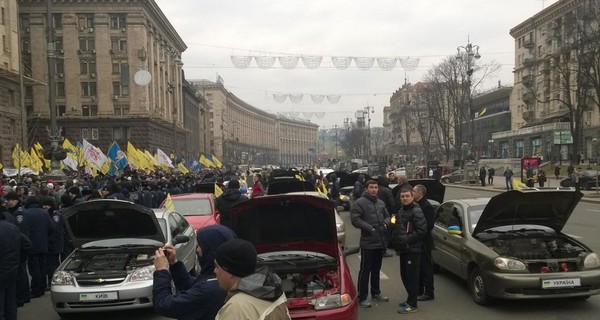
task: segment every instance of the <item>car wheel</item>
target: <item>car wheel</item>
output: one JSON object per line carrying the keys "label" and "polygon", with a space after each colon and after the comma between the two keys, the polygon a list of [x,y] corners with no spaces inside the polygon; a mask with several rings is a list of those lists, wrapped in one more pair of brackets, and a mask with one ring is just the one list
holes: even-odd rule
{"label": "car wheel", "polygon": [[468,283],[472,298],[477,304],[482,305],[487,305],[491,302],[492,298],[487,294],[487,286],[481,271],[479,268],[475,267],[471,272],[469,277],[469,281]]}

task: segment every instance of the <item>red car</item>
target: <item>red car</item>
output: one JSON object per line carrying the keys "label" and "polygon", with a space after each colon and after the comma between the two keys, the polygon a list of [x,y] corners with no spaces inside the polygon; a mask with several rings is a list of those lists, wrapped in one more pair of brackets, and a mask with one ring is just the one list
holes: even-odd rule
{"label": "red car", "polygon": [[[190,225],[192,225],[196,231],[199,229],[209,225],[219,224],[220,218],[219,213],[215,205],[215,198],[213,193],[189,193],[187,194],[170,195],[176,211],[183,215]],[[164,200],[160,207],[160,208],[164,208]]]}
{"label": "red car", "polygon": [[288,307],[292,319],[350,320],[357,319],[357,292],[345,256],[358,250],[343,252],[337,240],[337,236],[334,203],[328,199],[311,195],[281,194],[255,198],[235,205],[231,208],[234,230],[239,238],[246,239],[254,244],[258,254],[257,268],[267,266],[282,279],[282,288],[288,299]]}

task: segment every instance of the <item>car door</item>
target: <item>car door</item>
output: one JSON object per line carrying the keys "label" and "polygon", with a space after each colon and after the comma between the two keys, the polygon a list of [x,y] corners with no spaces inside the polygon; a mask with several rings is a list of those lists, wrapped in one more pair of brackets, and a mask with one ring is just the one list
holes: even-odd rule
{"label": "car door", "polygon": [[193,229],[185,219],[182,215],[176,212],[172,212],[169,217],[170,223],[171,235],[173,240],[177,235],[183,235],[188,236],[190,240],[188,242],[175,245],[177,252],[177,259],[185,264],[187,270],[191,270],[195,264],[195,249],[196,239],[195,234]]}
{"label": "car door", "polygon": [[465,216],[459,213],[463,211],[458,203],[451,202],[447,202],[441,205],[436,212],[436,218],[433,235],[436,250],[432,252],[435,263],[441,266],[451,272],[457,275],[461,275],[462,273],[461,260],[462,236],[458,235],[448,234],[448,227],[451,225],[456,225],[456,219],[458,219],[461,230],[465,220],[459,220]]}

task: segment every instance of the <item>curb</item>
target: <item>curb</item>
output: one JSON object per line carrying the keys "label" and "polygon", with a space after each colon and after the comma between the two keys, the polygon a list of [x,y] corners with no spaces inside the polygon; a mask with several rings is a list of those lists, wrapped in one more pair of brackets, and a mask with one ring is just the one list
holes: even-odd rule
{"label": "curb", "polygon": [[[465,189],[488,191],[492,192],[501,193],[506,191],[505,189],[493,188],[485,188],[473,186],[467,186],[459,184],[444,184],[444,186]],[[596,203],[600,204],[600,197],[597,197],[593,194],[587,194],[587,196],[584,192],[584,196],[579,202]]]}

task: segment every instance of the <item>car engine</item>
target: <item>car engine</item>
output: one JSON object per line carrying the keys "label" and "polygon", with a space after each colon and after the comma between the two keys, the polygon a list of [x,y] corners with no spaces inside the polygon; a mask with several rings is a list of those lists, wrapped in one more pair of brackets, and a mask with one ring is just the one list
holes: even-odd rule
{"label": "car engine", "polygon": [[124,281],[128,274],[139,268],[152,265],[154,252],[155,248],[145,248],[129,252],[121,250],[117,252],[115,251],[97,252],[81,251],[74,254],[65,266],[64,271],[68,271],[73,272],[79,284],[83,286],[88,285],[92,285],[118,283]]}

